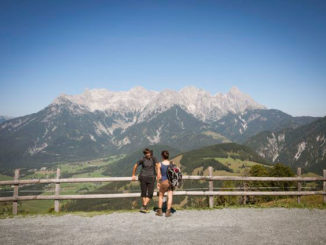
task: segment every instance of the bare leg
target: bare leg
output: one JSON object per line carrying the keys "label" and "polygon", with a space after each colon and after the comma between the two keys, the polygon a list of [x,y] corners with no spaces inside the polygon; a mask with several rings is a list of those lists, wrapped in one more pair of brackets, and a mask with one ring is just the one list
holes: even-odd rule
{"label": "bare leg", "polygon": [[168,198],[167,205],[167,209],[171,209],[173,197],[173,191],[168,191]]}
{"label": "bare leg", "polygon": [[146,197],[142,197],[142,203],[144,207],[146,204]]}
{"label": "bare leg", "polygon": [[149,197],[146,197],[144,203],[145,206],[149,203],[150,199]]}
{"label": "bare leg", "polygon": [[159,192],[159,196],[158,205],[159,208],[162,208],[163,200],[164,193],[163,192]]}

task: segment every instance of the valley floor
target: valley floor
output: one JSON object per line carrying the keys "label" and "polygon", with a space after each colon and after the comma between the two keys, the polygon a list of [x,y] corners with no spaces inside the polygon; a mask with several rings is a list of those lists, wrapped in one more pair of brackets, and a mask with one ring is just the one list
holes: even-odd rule
{"label": "valley floor", "polygon": [[226,208],[210,210],[178,210],[169,218],[156,216],[153,211],[147,214],[136,212],[119,212],[91,217],[86,217],[69,214],[61,216],[47,216],[20,217],[0,219],[0,236],[3,244],[240,244],[326,244],[326,210],[317,209],[255,208]]}

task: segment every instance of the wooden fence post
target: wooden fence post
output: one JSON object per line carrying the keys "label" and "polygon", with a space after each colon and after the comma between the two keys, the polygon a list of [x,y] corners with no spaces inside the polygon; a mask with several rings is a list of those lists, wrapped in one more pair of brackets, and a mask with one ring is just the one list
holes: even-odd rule
{"label": "wooden fence post", "polygon": [[[301,169],[299,166],[297,169],[297,176],[300,177],[301,177]],[[298,190],[300,193],[301,189],[301,182],[298,182],[297,185]],[[299,205],[301,201],[301,197],[299,194],[297,197],[297,202]]]}
{"label": "wooden fence post", "polygon": [[[60,210],[60,205],[59,200],[54,200],[54,208],[55,212],[59,212]],[[56,183],[55,186],[55,195],[60,195],[60,183]],[[56,179],[59,179],[60,177],[60,170],[61,169],[57,168],[56,175]]]}
{"label": "wooden fence post", "polygon": [[[209,208],[213,208],[214,206],[214,197],[215,196],[211,195],[209,197]],[[209,180],[209,191],[213,191],[213,181],[211,180]],[[213,176],[213,169],[210,165],[208,168],[210,178],[211,177]]]}
{"label": "wooden fence post", "polygon": [[[324,179],[323,184],[323,192],[326,192],[326,182]],[[326,194],[324,194],[323,197],[323,203],[326,204]],[[323,177],[326,178],[326,169],[324,169],[323,172]]]}
{"label": "wooden fence post", "polygon": [[[244,190],[245,191],[249,190],[248,189],[247,186],[247,182],[245,181],[243,182]],[[247,202],[247,196],[245,196],[247,195],[243,196],[243,204],[244,206]]]}
{"label": "wooden fence post", "polygon": [[[14,200],[13,203],[12,211],[13,215],[17,215],[18,203],[18,201],[16,200]],[[13,197],[16,198],[18,197],[18,192],[19,184],[14,184]],[[14,176],[14,180],[17,181],[19,180],[20,169],[15,169]]]}

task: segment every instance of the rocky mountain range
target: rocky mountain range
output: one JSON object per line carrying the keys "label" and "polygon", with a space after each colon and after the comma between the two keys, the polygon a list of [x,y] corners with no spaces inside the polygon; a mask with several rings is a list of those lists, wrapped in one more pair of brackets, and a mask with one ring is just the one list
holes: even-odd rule
{"label": "rocky mountain range", "polygon": [[227,94],[218,93],[213,96],[207,91],[193,87],[186,87],[178,91],[169,90],[157,91],[147,90],[141,87],[136,87],[127,91],[111,91],[104,89],[92,89],[78,95],[60,95],[49,105],[39,112],[5,121],[0,124],[0,168],[31,167],[58,162],[86,160],[114,154],[126,153],[148,145],[162,144],[184,151],[223,142],[244,142],[261,131],[272,131],[284,128],[296,128],[318,119],[313,117],[294,117],[277,110],[268,109],[254,101],[251,97],[233,86]]}

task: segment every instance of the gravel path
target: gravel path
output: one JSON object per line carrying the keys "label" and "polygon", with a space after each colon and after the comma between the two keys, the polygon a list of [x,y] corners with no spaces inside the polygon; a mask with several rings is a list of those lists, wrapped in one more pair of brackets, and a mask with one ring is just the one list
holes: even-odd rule
{"label": "gravel path", "polygon": [[250,208],[239,208],[237,209],[197,210],[187,210],[175,212],[172,217],[157,217],[154,213],[144,214],[135,212],[115,213],[90,217],[84,217],[75,215],[53,216],[39,216],[23,218],[19,217],[3,219],[0,220],[0,244],[86,244],[90,245],[103,244],[232,244],[326,244],[326,210],[321,210],[273,208],[268,209]]}

